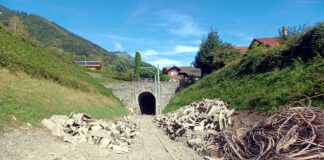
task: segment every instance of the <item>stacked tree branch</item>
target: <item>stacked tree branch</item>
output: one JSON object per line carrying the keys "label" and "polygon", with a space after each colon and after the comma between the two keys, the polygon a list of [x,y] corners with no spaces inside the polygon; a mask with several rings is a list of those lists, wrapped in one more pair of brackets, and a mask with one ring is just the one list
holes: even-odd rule
{"label": "stacked tree branch", "polygon": [[225,159],[297,159],[324,159],[324,112],[320,108],[302,107],[296,107],[284,111],[271,117],[255,126],[249,130],[240,129],[234,133],[230,132],[223,132],[220,134],[210,134],[204,137],[204,145],[202,148],[205,154],[209,154],[213,157],[219,157],[223,155]]}

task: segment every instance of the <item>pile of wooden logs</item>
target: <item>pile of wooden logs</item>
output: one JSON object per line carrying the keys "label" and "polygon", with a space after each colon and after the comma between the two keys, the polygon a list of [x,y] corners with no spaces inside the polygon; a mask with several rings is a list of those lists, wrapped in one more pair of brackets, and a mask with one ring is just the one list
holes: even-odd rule
{"label": "pile of wooden logs", "polygon": [[199,150],[201,148],[203,141],[203,136],[208,133],[213,132],[218,132],[223,130],[232,124],[231,116],[235,111],[228,109],[226,103],[218,99],[205,99],[199,102],[195,102],[189,105],[183,107],[175,112],[157,116],[154,120],[158,127],[159,127],[172,139],[178,141],[184,142],[195,150]]}
{"label": "pile of wooden logs", "polygon": [[82,113],[75,114],[71,112],[70,116],[60,115],[54,115],[49,119],[44,119],[42,122],[43,125],[52,131],[52,134],[58,136],[63,137],[64,141],[72,143],[89,143],[95,145],[97,145],[101,148],[107,148],[119,153],[129,152],[129,146],[134,138],[137,134],[136,129],[137,129],[135,124],[129,121],[128,117],[124,117],[120,120],[112,122],[108,122],[100,120],[92,119],[89,115]]}

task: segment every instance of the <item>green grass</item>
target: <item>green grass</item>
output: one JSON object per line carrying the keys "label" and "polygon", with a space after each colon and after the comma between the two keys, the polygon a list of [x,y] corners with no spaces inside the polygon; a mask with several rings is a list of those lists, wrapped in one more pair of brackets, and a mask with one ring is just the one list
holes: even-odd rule
{"label": "green grass", "polygon": [[39,78],[44,78],[50,80],[52,80],[65,86],[86,91],[99,92],[108,96],[112,97],[112,93],[102,86],[99,81],[86,74],[86,70],[71,63],[70,64],[63,61],[45,49],[34,42],[29,40],[25,38],[18,37],[14,37],[11,33],[7,32],[0,24],[0,54],[0,66],[1,66],[13,71],[21,70],[34,77]]}
{"label": "green grass", "polygon": [[15,122],[11,120],[13,115],[21,122],[29,122],[38,125],[42,119],[55,114],[68,114],[71,112],[85,112],[97,118],[101,118],[108,119],[126,114],[126,109],[116,100],[100,94],[98,93],[92,93],[71,88],[63,86],[54,82],[43,79],[35,79],[24,73],[20,72],[12,72],[2,69],[0,72],[0,125],[11,124]]}
{"label": "green grass", "polygon": [[[221,79],[220,72],[209,75],[200,81],[185,89],[180,93],[175,96],[165,109],[164,112],[174,111],[180,107],[191,103],[191,102],[200,100],[203,98],[219,98],[226,101],[233,108],[241,110],[245,109],[266,110],[277,110],[280,106],[285,104],[290,100],[301,98],[305,95],[311,95],[317,93],[324,93],[323,80],[324,60],[320,60],[320,62],[310,65],[302,64],[298,63],[294,66],[285,68],[281,70],[277,69],[271,72],[254,75],[248,75],[238,78]],[[312,105],[318,105],[323,108],[323,102],[315,101]]]}
{"label": "green grass", "polygon": [[113,71],[107,70],[87,70],[88,73],[93,74],[97,74],[101,76],[98,78],[94,78],[96,79],[101,83],[103,84],[108,83],[122,83],[126,81],[120,80],[113,78],[113,73],[114,75]]}
{"label": "green grass", "polygon": [[[111,90],[106,88],[101,84],[101,80],[93,78],[89,75],[87,70],[62,60],[61,59],[33,41],[28,39],[14,36],[0,25],[0,130],[3,130],[3,125],[12,125],[16,123],[28,122],[38,125],[41,119],[48,117],[54,114],[68,114],[71,112],[85,112],[90,114],[96,118],[103,118],[107,119],[127,114],[127,112],[120,101],[113,95]],[[12,116],[14,116],[19,120],[16,122],[12,121]]]}
{"label": "green grass", "polygon": [[[191,103],[194,101],[198,101],[204,98],[219,98],[229,103],[230,107],[240,110],[250,109],[254,110],[273,111],[277,111],[280,107],[292,100],[296,100],[304,98],[308,96],[324,93],[324,79],[323,75],[324,67],[324,23],[317,26],[312,30],[300,36],[295,38],[279,47],[270,49],[263,53],[248,56],[243,58],[238,62],[234,62],[226,67],[207,76],[201,80],[178,93],[165,108],[163,112],[172,112],[183,106]],[[312,106],[324,107],[322,96],[312,100]]]}

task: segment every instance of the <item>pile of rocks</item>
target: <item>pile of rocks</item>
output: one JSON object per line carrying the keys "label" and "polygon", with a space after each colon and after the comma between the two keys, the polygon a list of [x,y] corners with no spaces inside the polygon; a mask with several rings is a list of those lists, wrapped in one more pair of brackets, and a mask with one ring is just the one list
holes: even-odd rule
{"label": "pile of rocks", "polygon": [[92,119],[89,115],[82,113],[75,114],[71,112],[70,116],[60,115],[54,115],[49,119],[44,119],[42,122],[43,125],[52,131],[52,134],[58,136],[63,137],[64,141],[72,143],[84,143],[86,142],[95,145],[97,145],[101,148],[107,148],[112,150],[117,153],[121,153],[128,152],[131,143],[134,138],[137,134],[136,128],[136,124],[130,122],[128,118],[124,117],[120,120],[112,122],[108,122],[101,120]]}
{"label": "pile of rocks", "polygon": [[226,103],[218,99],[205,99],[199,102],[195,102],[189,105],[183,107],[175,112],[163,115],[157,116],[154,120],[158,127],[162,128],[162,129],[171,139],[184,142],[195,150],[199,150],[203,144],[203,138],[205,134],[218,132],[223,130],[232,124],[231,116],[234,112],[235,109],[229,110]]}

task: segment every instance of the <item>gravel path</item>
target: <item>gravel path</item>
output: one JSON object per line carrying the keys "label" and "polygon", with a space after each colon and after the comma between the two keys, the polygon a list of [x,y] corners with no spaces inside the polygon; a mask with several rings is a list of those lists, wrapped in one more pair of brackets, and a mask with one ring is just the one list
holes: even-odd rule
{"label": "gravel path", "polygon": [[197,155],[195,151],[187,147],[181,143],[172,141],[155,126],[152,121],[153,117],[151,116],[133,116],[132,119],[140,126],[139,129],[140,134],[131,146],[130,153],[118,154],[105,149],[101,149],[96,146],[85,143],[86,144],[72,144],[64,142],[61,138],[50,135],[50,132],[44,129],[34,129],[30,130],[20,129],[0,136],[0,160],[44,160],[42,159],[51,160],[100,160],[102,159],[119,160],[129,159],[134,160],[198,160],[203,159],[201,156]]}

